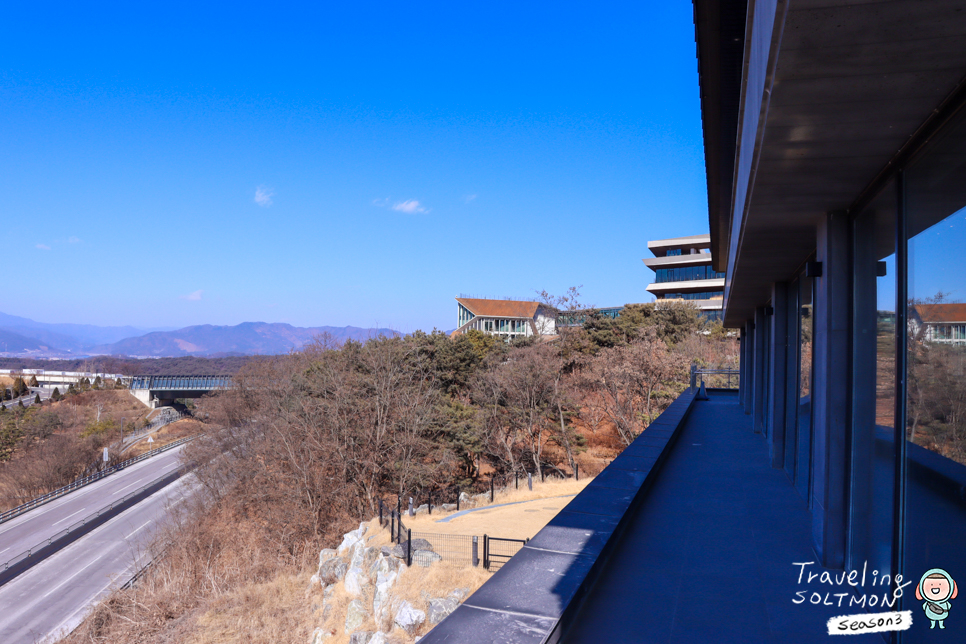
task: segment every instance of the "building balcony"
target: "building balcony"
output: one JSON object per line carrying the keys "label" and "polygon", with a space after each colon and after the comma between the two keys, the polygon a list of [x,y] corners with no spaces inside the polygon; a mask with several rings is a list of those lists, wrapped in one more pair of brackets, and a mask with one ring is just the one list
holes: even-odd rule
{"label": "building balcony", "polygon": [[663,282],[655,282],[648,285],[646,290],[655,295],[659,295],[682,292],[687,293],[705,291],[723,291],[725,283],[725,278],[712,278],[714,279],[694,280]]}
{"label": "building balcony", "polygon": [[[745,414],[736,391],[710,390],[710,401],[697,401],[689,389],[678,400],[492,578],[423,640],[428,644],[457,641],[467,644],[499,641],[577,644],[607,642],[741,642],[810,643],[828,640],[828,620],[838,616],[904,610],[922,613],[912,588],[890,607],[880,604],[890,586],[876,585],[872,569],[854,561],[856,586],[844,581],[843,571],[822,568],[813,547],[813,514],[785,470],[772,467],[769,440],[753,430],[752,416]],[[913,480],[910,502],[931,507],[934,524],[920,527],[963,535],[965,515],[957,497],[964,470],[920,449],[912,462]],[[853,635],[849,642],[883,642],[879,634]],[[923,570],[916,569],[903,577],[914,584]],[[825,572],[833,582],[822,581]]]}

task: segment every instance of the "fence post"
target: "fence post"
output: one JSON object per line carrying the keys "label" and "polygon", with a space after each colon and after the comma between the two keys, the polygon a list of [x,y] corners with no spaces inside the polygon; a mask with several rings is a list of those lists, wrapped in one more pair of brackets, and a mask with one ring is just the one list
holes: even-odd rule
{"label": "fence post", "polygon": [[692,363],[690,367],[690,380],[689,385],[692,392],[694,391],[696,384],[696,365]]}
{"label": "fence post", "polygon": [[380,527],[384,526],[383,515],[383,503],[382,499],[379,499],[379,519]]}
{"label": "fence post", "polygon": [[473,567],[479,566],[478,545],[478,537],[474,535],[472,538],[472,563]]}
{"label": "fence post", "polygon": [[392,542],[395,538],[395,524],[396,526],[395,518],[396,520],[395,510],[390,513],[390,522],[391,520],[390,529],[390,536]]}
{"label": "fence post", "polygon": [[491,475],[490,496],[491,503],[493,503],[494,499],[495,486],[494,483],[495,479]]}
{"label": "fence post", "polygon": [[401,516],[401,496],[397,494],[397,508],[396,510],[398,515]]}
{"label": "fence post", "polygon": [[428,514],[430,515],[432,514],[432,510],[433,500],[432,491],[430,491],[428,495]]}
{"label": "fence post", "polygon": [[540,471],[541,482],[544,482],[545,480],[545,473],[543,468],[541,466]]}
{"label": "fence post", "polygon": [[414,510],[413,501],[413,497],[409,497],[409,504],[408,513],[410,517],[414,517],[415,513]]}
{"label": "fence post", "polygon": [[458,485],[456,488],[456,507],[457,513],[460,509],[460,489]]}
{"label": "fence post", "polygon": [[579,464],[575,463],[574,466],[574,472],[575,480],[579,480]]}
{"label": "fence post", "polygon": [[532,491],[533,489],[532,473],[528,472],[527,474],[528,486],[529,491]]}
{"label": "fence post", "polygon": [[483,537],[484,541],[483,552],[483,565],[484,569],[489,570],[489,542],[488,535],[484,533]]}
{"label": "fence post", "polygon": [[515,489],[519,490],[519,478],[518,473],[515,469],[514,473],[515,483]]}
{"label": "fence post", "polygon": [[411,529],[407,529],[407,566],[411,567],[412,563],[412,542]]}

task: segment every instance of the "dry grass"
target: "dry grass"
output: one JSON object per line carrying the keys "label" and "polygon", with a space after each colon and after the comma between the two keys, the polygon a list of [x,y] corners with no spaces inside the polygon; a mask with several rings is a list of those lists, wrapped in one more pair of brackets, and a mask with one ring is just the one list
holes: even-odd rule
{"label": "dry grass", "polygon": [[163,446],[182,438],[200,433],[205,430],[205,425],[199,421],[189,418],[166,425],[149,436],[154,437],[154,442],[149,442],[147,437],[133,445],[124,452],[124,458],[130,458]]}
{"label": "dry grass", "polygon": [[273,644],[289,642],[303,644],[307,641],[312,629],[312,607],[306,596],[307,575],[282,574],[271,581],[264,583],[244,585],[209,602],[207,610],[198,616],[194,629],[185,640],[185,644],[222,644],[242,642]]}
{"label": "dry grass", "polygon": [[498,490],[493,505],[514,504],[495,507],[486,506],[445,522],[439,520],[454,515],[455,511],[445,512],[435,509],[432,515],[421,513],[412,518],[404,517],[405,526],[415,531],[445,534],[480,535],[486,534],[508,538],[531,538],[583,489],[593,479],[588,478],[577,481],[570,479],[541,482],[535,480],[533,492],[527,490],[525,482],[521,480],[521,489]]}

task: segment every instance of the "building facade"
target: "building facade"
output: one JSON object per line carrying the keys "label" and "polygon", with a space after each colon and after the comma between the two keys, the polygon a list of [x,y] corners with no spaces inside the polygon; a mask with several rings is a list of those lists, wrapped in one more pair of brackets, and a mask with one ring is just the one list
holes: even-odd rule
{"label": "building facade", "polygon": [[934,304],[916,304],[911,307],[910,312],[909,326],[912,337],[921,342],[948,344],[966,344],[966,304],[960,303],[936,303]]}
{"label": "building facade", "polygon": [[454,336],[470,330],[477,330],[490,335],[494,335],[508,341],[521,337],[556,335],[556,312],[551,308],[539,302],[511,300],[499,300],[458,297],[458,328],[453,332]]}
{"label": "building facade", "polygon": [[687,301],[696,306],[706,319],[720,320],[724,293],[724,273],[715,270],[712,265],[711,240],[710,234],[650,241],[647,248],[655,257],[643,259],[644,264],[655,272],[655,280],[646,288],[658,301],[667,300]]}
{"label": "building facade", "polygon": [[849,1],[803,2],[694,0],[713,264],[724,275],[724,326],[741,330],[741,396],[744,409],[768,444],[772,468],[783,469],[811,513],[813,547],[821,564],[833,570],[867,570],[912,582],[893,610],[913,610],[911,629],[885,634],[886,641],[929,642],[939,630],[916,598],[915,584],[926,570],[942,568],[961,584],[966,578],[966,418],[959,410],[966,350],[956,343],[966,332],[966,304],[918,306],[939,291],[964,299],[958,257],[966,258],[966,17],[961,3],[938,0],[857,3]]}

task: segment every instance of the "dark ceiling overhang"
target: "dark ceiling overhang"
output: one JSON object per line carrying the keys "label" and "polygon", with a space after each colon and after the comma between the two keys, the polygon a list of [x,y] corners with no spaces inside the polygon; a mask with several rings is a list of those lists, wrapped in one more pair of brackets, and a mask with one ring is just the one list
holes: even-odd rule
{"label": "dark ceiling overhang", "polygon": [[[730,168],[723,168],[720,140],[726,138],[729,125],[723,122],[721,103],[705,98],[705,87],[716,83],[702,77],[702,107],[709,182],[709,215],[716,269],[726,264],[725,325],[736,326],[753,317],[755,308],[769,302],[772,283],[792,278],[816,248],[816,226],[828,212],[856,210],[884,187],[897,156],[908,155],[956,94],[961,93],[966,66],[966,12],[963,1],[929,0],[847,2],[836,0],[751,0],[748,5],[741,97],[737,111],[734,153]],[[694,1],[702,76],[715,67],[706,61],[705,32],[702,12],[713,15],[712,2]],[[718,181],[731,172],[730,204],[723,206],[721,185],[712,197],[712,175]],[[708,40],[712,49],[721,42],[722,35]]]}

